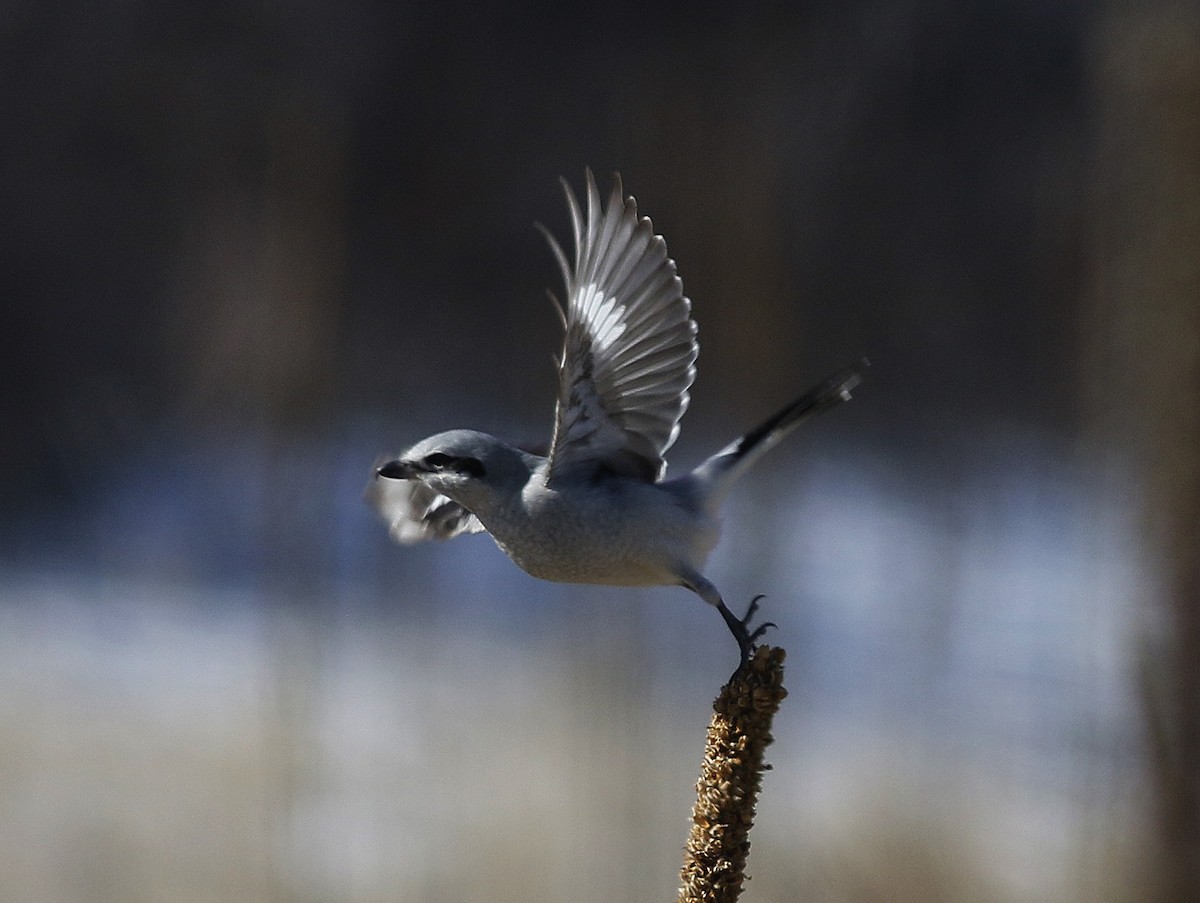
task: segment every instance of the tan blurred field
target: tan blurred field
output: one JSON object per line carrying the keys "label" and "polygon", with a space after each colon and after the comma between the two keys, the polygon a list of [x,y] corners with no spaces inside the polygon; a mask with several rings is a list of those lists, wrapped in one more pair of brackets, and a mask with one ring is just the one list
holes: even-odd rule
{"label": "tan blurred field", "polygon": [[[663,700],[595,670],[598,662],[554,653],[532,662],[494,644],[404,632],[396,622],[332,625],[292,613],[261,614],[151,587],[44,582],[9,591],[0,610],[0,788],[0,899],[35,903],[315,901],[599,901],[673,898],[711,689],[697,687],[695,708],[685,713],[662,710]],[[873,735],[848,724],[804,724],[805,704],[799,697],[783,705],[754,835],[746,900],[1120,901],[1141,899],[1140,831],[1130,774],[1095,775],[1084,799],[1021,768],[993,773],[912,737]]]}

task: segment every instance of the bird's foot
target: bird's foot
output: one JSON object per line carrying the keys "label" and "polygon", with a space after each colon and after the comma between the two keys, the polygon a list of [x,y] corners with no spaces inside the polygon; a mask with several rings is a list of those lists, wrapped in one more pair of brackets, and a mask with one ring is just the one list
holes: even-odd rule
{"label": "bird's foot", "polygon": [[723,602],[719,603],[717,607],[739,646],[740,654],[739,670],[747,664],[754,651],[756,641],[769,629],[777,626],[772,622],[764,622],[751,630],[749,626],[751,620],[757,611],[761,599],[766,598],[762,593],[752,598],[744,618],[737,619]]}

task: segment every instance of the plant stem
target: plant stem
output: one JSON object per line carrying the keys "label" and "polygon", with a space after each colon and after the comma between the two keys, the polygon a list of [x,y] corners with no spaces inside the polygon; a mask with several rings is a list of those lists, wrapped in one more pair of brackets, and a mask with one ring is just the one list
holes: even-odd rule
{"label": "plant stem", "polygon": [[745,866],[750,847],[749,838],[763,772],[771,767],[763,762],[765,748],[774,740],[770,732],[774,715],[787,693],[782,684],[785,650],[761,645],[747,664],[732,675],[714,702],[714,712],[708,731],[683,868],[678,903],[734,903],[740,895],[745,877]]}

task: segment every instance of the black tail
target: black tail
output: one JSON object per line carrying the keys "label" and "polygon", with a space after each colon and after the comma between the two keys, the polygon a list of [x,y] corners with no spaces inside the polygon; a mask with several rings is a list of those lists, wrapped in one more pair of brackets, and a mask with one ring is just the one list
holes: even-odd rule
{"label": "black tail", "polygon": [[864,372],[870,365],[868,359],[864,358],[857,363],[840,371],[807,391],[794,401],[743,436],[737,443],[735,458],[739,458],[750,452],[772,434],[785,431],[807,418],[813,416],[849,400],[851,391],[862,382]]}
{"label": "black tail", "polygon": [[861,383],[865,371],[871,364],[864,358],[858,362],[838,372],[807,391],[798,398],[697,467],[693,474],[695,479],[708,484],[712,499],[718,500],[741,473],[792,429],[804,420],[849,400],[851,391]]}

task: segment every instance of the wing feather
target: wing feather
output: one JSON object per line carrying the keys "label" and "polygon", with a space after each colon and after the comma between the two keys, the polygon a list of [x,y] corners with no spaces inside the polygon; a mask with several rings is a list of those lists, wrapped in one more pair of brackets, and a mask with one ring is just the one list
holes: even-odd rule
{"label": "wing feather", "polygon": [[389,532],[393,539],[403,544],[410,544],[433,539],[447,539],[466,533],[484,532],[485,528],[470,511],[418,480],[394,480],[374,476],[366,489],[365,497],[389,527]]}
{"label": "wing feather", "polygon": [[586,174],[583,206],[563,180],[575,244],[573,261],[544,229],[566,284],[564,347],[559,366],[559,392],[550,458],[550,482],[569,472],[605,469],[651,480],[660,479],[665,471],[664,454],[677,437],[679,421],[687,407],[697,353],[696,328],[674,262],[669,258],[665,240],[654,232],[650,219],[638,216],[635,199],[625,196],[619,175],[605,206],[590,170]]}

